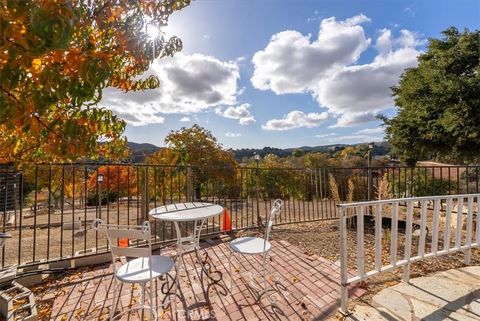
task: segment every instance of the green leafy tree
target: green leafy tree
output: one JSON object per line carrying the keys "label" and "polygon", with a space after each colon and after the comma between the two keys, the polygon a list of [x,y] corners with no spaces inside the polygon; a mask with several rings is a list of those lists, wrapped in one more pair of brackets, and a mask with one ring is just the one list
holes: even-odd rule
{"label": "green leafy tree", "polygon": [[396,116],[390,119],[380,115],[386,126],[386,136],[392,148],[392,153],[408,164],[413,166],[417,160],[436,157],[459,162],[475,161],[480,158],[480,30],[473,31],[465,30],[461,33],[453,27],[443,31],[443,39],[429,39],[428,50],[418,57],[419,65],[405,71],[398,85],[393,88],[393,93],[398,112]]}
{"label": "green leafy tree", "polygon": [[196,124],[189,128],[183,127],[179,130],[170,132],[165,139],[166,146],[171,149],[176,156],[176,163],[170,165],[191,166],[193,171],[195,187],[194,188],[196,199],[201,199],[201,194],[202,184],[211,183],[216,185],[210,187],[208,191],[213,193],[217,192],[221,195],[232,192],[230,188],[234,185],[237,164],[234,158],[233,153],[224,149],[211,132]]}
{"label": "green leafy tree", "polygon": [[190,4],[190,0],[119,0],[115,1],[107,0],[86,1],[82,0],[39,0],[25,1],[0,1],[0,162],[23,161],[56,161],[73,160],[85,157],[94,158],[121,155],[125,149],[125,139],[122,135],[126,123],[117,117],[109,110],[96,107],[104,88],[113,87],[125,91],[152,89],[159,86],[159,80],[153,76],[142,80],[139,76],[147,70],[154,59],[172,55],[183,47],[181,41],[176,37],[166,40],[161,37],[152,37],[153,32],[148,32],[165,26],[171,13]]}

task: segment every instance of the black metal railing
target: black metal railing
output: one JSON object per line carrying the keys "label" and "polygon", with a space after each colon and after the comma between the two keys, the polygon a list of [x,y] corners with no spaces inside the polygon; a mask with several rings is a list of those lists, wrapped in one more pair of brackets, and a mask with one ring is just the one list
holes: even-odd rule
{"label": "black metal railing", "polygon": [[[337,195],[340,201],[359,201],[384,197],[395,197],[475,193],[479,192],[479,175],[477,166],[438,166],[409,168],[404,167],[338,168],[279,168],[243,167],[201,168],[138,164],[109,164],[90,163],[86,164],[47,164],[24,167],[20,172],[9,166],[0,167],[0,225],[2,230],[13,235],[1,253],[1,267],[16,264],[26,266],[107,252],[107,240],[91,228],[91,222],[98,217],[109,223],[127,224],[140,224],[148,218],[148,210],[161,205],[189,201],[201,201],[217,203],[225,207],[229,212],[233,230],[258,227],[266,217],[274,200],[278,198],[284,199],[284,206],[275,224],[284,224],[337,218],[336,201],[332,196]],[[173,225],[151,219],[155,243],[169,242],[175,238]],[[205,234],[218,234],[223,230],[222,215],[208,220]],[[192,229],[188,223],[181,228]]]}

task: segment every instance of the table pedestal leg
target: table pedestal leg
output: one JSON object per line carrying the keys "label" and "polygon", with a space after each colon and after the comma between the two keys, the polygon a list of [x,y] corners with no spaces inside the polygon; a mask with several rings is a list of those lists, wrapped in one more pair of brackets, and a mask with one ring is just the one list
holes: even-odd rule
{"label": "table pedestal leg", "polygon": [[[205,276],[213,282],[217,283],[222,280],[222,273],[215,268],[213,264],[211,259],[206,251],[203,254],[203,259],[200,250],[200,235],[206,221],[206,219],[202,219],[204,220],[194,222],[193,236],[188,236],[182,237],[181,230],[178,222],[174,222],[175,227],[177,236],[177,260],[182,260],[182,255],[188,251],[195,251],[195,255],[197,260],[201,267],[201,277]],[[183,264],[186,271],[187,269],[184,262]],[[182,264],[182,262],[176,262],[176,264]]]}
{"label": "table pedestal leg", "polygon": [[199,262],[201,266],[202,272],[202,277],[205,276],[210,279],[213,283],[217,283],[221,281],[222,279],[222,273],[215,268],[210,257],[206,251],[203,254],[204,258],[202,259],[200,251],[200,249],[196,247],[195,251],[197,259]]}

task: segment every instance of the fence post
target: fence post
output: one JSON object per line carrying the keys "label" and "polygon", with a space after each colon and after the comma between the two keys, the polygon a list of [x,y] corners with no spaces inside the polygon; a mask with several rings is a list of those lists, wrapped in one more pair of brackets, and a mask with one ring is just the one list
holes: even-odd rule
{"label": "fence post", "polygon": [[467,207],[467,212],[466,241],[467,248],[465,252],[465,257],[464,261],[468,266],[471,262],[471,255],[472,249],[471,251],[472,236],[473,214],[473,198],[471,195],[469,198],[468,196]]}
{"label": "fence post", "polygon": [[262,227],[262,220],[260,216],[259,203],[259,164],[260,156],[259,154],[255,154],[254,159],[255,157],[256,165],[256,180],[255,178],[256,184],[256,202],[257,220],[257,224],[260,231]]}
{"label": "fence post", "polygon": [[145,177],[144,194],[144,198],[145,206],[143,207],[144,211],[144,216],[143,216],[145,220],[149,220],[149,215],[148,217],[149,209],[149,175],[148,166],[145,166]]}
{"label": "fence post", "polygon": [[413,200],[412,202],[411,200],[407,202],[407,217],[406,224],[405,243],[404,258],[407,262],[406,263],[403,267],[403,282],[407,283],[409,282],[410,274],[410,260],[411,250],[412,232],[413,210]]}
{"label": "fence post", "polygon": [[347,240],[346,219],[347,219],[345,210],[337,205],[340,211],[339,227],[340,235],[340,272],[341,280],[340,289],[341,303],[340,312],[344,315],[348,315],[348,285],[347,256]]}
{"label": "fence post", "polygon": [[187,169],[186,175],[187,175],[186,179],[187,191],[186,200],[187,202],[191,202],[195,200],[194,193],[194,188],[193,175],[192,170],[190,166],[188,166]]}

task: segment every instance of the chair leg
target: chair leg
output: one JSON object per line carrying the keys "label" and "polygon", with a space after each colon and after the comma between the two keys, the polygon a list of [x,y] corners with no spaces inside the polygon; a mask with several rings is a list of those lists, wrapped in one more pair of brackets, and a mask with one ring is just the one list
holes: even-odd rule
{"label": "chair leg", "polygon": [[150,282],[149,297],[150,303],[149,301],[150,311],[150,316],[151,320],[156,320],[156,314],[154,319],[154,316],[153,309],[155,305],[154,306],[153,295],[154,288],[153,285],[153,281],[151,278]]}
{"label": "chair leg", "polygon": [[178,269],[176,267],[175,283],[174,296],[173,307],[172,311],[174,310],[175,312],[175,316],[177,313],[177,304],[178,290],[180,283],[180,277]]}
{"label": "chair leg", "polygon": [[234,251],[231,251],[228,259],[229,263],[229,274],[231,279],[230,282],[230,291],[229,291],[232,296],[233,286],[234,280],[232,270],[232,256],[234,256]]}
{"label": "chair leg", "polygon": [[270,264],[266,262],[269,260],[268,259],[267,255],[268,255],[267,253],[263,253],[263,276],[264,290],[266,293],[267,289],[267,264]]}
{"label": "chair leg", "polygon": [[113,320],[113,318],[115,314],[116,308],[118,304],[119,294],[117,297],[117,281],[115,275],[113,277],[113,298],[112,305],[110,313],[110,320]]}

